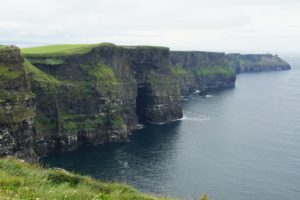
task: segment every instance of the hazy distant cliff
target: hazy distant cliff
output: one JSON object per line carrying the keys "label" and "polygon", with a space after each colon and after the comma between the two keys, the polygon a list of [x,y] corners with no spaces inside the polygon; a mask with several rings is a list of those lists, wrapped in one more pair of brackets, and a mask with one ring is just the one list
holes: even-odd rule
{"label": "hazy distant cliff", "polygon": [[171,54],[171,61],[173,73],[176,74],[179,78],[181,89],[182,94],[186,95],[197,90],[204,90],[219,89],[230,88],[234,87],[236,78],[236,74],[228,65],[225,59],[225,54],[223,53],[206,52],[196,51],[172,51]]}
{"label": "hazy distant cliff", "polygon": [[227,60],[229,65],[237,72],[245,72],[264,71],[283,70],[287,70],[291,69],[290,65],[285,61],[276,55],[275,56],[270,54],[244,54],[246,55],[238,54],[229,54],[225,56]]}

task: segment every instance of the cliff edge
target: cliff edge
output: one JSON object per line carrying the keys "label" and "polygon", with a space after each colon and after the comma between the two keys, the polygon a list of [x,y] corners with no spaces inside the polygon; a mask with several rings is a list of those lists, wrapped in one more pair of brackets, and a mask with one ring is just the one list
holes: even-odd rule
{"label": "cliff edge", "polygon": [[169,58],[169,49],[164,47],[136,47],[118,46],[107,43],[94,45],[56,45],[25,49],[21,50],[26,58],[24,63],[25,69],[33,92],[36,96],[36,117],[34,123],[35,142],[34,149],[40,155],[55,151],[67,151],[76,149],[82,145],[96,145],[104,143],[119,141],[126,141],[132,130],[139,128],[139,122],[160,123],[165,123],[182,117],[181,100],[179,85],[171,73]]}
{"label": "cliff edge", "polygon": [[0,157],[11,155],[29,160],[34,159],[36,156],[32,149],[33,137],[32,131],[35,114],[35,110],[33,101],[34,95],[28,86],[23,64],[23,59],[18,48],[13,46],[1,46],[0,49]]}
{"label": "cliff edge", "polygon": [[171,61],[173,74],[177,75],[180,83],[181,91],[182,95],[187,95],[196,91],[203,91],[220,89],[231,88],[235,86],[236,75],[234,71],[229,66],[225,58],[225,53],[208,52],[194,51],[171,51]]}
{"label": "cliff edge", "polygon": [[246,55],[240,54],[228,54],[227,56],[226,54],[226,59],[228,62],[229,66],[231,66],[237,73],[246,72],[270,71],[285,70],[290,70],[291,68],[289,64],[278,56],[277,55],[265,54],[244,54]]}

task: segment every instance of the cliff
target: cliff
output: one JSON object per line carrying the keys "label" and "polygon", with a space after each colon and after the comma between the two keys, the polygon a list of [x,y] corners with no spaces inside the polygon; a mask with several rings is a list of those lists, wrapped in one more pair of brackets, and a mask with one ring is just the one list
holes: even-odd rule
{"label": "cliff", "polygon": [[230,88],[234,87],[236,78],[235,72],[229,67],[225,59],[225,54],[223,53],[206,52],[196,51],[172,51],[171,54],[171,58],[172,70],[173,74],[177,76],[180,83],[181,92],[183,95],[187,95],[198,90],[201,91]]}
{"label": "cliff", "polygon": [[235,73],[226,65],[224,53],[193,52],[170,52],[168,48],[162,47],[138,46],[118,46],[107,43],[90,45],[55,45],[22,49],[23,59],[18,48],[14,47],[1,47],[1,114],[1,155],[16,155],[23,158],[34,158],[36,154],[40,156],[50,152],[75,150],[82,145],[96,145],[104,143],[119,141],[126,141],[132,130],[139,128],[141,123],[145,122],[154,123],[166,123],[182,117],[181,96],[199,90],[217,89],[233,87],[235,80]]}
{"label": "cliff", "polygon": [[32,91],[36,96],[36,117],[33,125],[35,138],[34,149],[40,155],[53,151],[64,151],[73,150],[82,145],[94,145],[117,141],[126,141],[131,131],[139,127],[138,120],[153,123],[165,123],[182,117],[181,98],[178,84],[171,74],[168,48],[158,47],[122,47],[109,44],[100,44],[98,45],[76,46],[72,45],[43,47],[23,50],[25,57],[25,69],[29,78]]}
{"label": "cliff", "polygon": [[33,95],[28,86],[23,65],[23,59],[18,48],[11,46],[1,46],[0,49],[0,157],[8,155],[14,155],[20,158],[25,158],[30,160],[35,158],[35,155],[32,149],[32,144],[33,140],[32,135],[32,126],[35,113],[33,102]]}
{"label": "cliff", "polygon": [[226,54],[226,59],[231,67],[238,73],[243,72],[251,72],[266,71],[283,70],[287,70],[291,69],[290,65],[286,62],[276,55],[266,54],[248,54],[244,55],[240,54],[228,54],[227,56]]}
{"label": "cliff", "polygon": [[74,150],[83,145],[96,145],[109,142],[126,141],[131,132],[141,126],[139,123],[166,123],[182,117],[181,96],[200,91],[230,88],[235,87],[236,73],[232,68],[239,72],[246,71],[289,69],[289,65],[278,57],[269,55],[251,55],[230,54],[194,51],[175,51],[171,52],[165,47],[137,46],[118,46],[108,43],[88,45],[55,45],[22,49],[23,57],[17,47],[0,45],[0,156],[13,155],[30,160],[50,152]]}

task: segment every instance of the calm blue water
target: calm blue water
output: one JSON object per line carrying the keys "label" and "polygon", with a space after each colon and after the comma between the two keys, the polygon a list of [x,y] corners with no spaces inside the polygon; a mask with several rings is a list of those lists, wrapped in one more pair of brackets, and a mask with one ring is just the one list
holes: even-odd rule
{"label": "calm blue water", "polygon": [[204,190],[212,200],[252,200],[256,199],[273,200],[300,200],[300,68],[294,65],[292,71],[245,74],[238,75],[235,89],[227,90],[210,94],[207,98],[192,96],[184,101],[184,119],[165,125],[149,125],[135,134],[128,143],[109,144],[96,147],[83,148],[77,151],[56,155],[50,155],[41,161],[47,165],[64,168],[105,180],[114,180],[128,183],[145,192],[159,194],[186,199],[198,198]]}

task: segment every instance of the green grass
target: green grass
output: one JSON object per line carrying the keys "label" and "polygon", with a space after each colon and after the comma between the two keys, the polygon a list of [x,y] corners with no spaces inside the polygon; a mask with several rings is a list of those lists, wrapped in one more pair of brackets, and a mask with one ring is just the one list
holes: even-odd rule
{"label": "green grass", "polygon": [[33,93],[29,91],[25,91],[9,90],[2,89],[1,91],[0,89],[0,103],[5,103],[3,102],[9,103],[13,103],[26,101],[34,97],[34,95]]}
{"label": "green grass", "polygon": [[11,108],[9,109],[0,109],[0,124],[14,123],[20,123],[27,119],[31,119],[35,116],[35,112],[32,107],[20,106],[11,106]]}
{"label": "green grass", "polygon": [[13,80],[18,78],[22,75],[22,71],[17,71],[10,69],[10,66],[4,64],[0,64],[0,80],[3,81]]}
{"label": "green grass", "polygon": [[21,199],[26,200],[34,200],[38,199],[43,200],[87,200],[91,199],[98,200],[162,200],[163,198],[147,195],[139,192],[135,189],[125,184],[113,183],[104,183],[93,179],[89,177],[71,173],[61,169],[46,169],[34,164],[29,164],[22,161],[11,158],[4,159],[0,159],[0,199],[6,199],[17,200]]}
{"label": "green grass", "polygon": [[93,77],[95,77],[97,81],[105,83],[109,85],[114,85],[118,83],[117,79],[116,78],[115,74],[112,68],[108,66],[103,64],[97,63],[98,64],[81,65],[82,68],[88,70],[88,74]]}
{"label": "green grass", "polygon": [[176,76],[186,76],[190,74],[189,72],[185,70],[182,66],[171,66],[171,73]]}
{"label": "green grass", "polygon": [[35,81],[42,83],[48,83],[53,85],[57,85],[61,84],[61,82],[52,76],[41,70],[32,65],[27,59],[24,59],[24,63],[23,63],[26,74]]}
{"label": "green grass", "polygon": [[227,77],[232,76],[235,74],[234,70],[231,68],[227,66],[216,66],[212,67],[201,67],[197,69],[196,73],[201,76],[205,77],[210,76],[223,75]]}
{"label": "green grass", "polygon": [[29,59],[29,61],[33,64],[38,64],[53,65],[60,65],[64,63],[64,60],[56,58],[51,58],[39,59],[35,58],[33,59]]}
{"label": "green grass", "polygon": [[58,45],[40,46],[36,47],[24,48],[21,49],[21,53],[25,55],[26,56],[56,56],[54,55],[60,56],[76,54],[85,54],[89,52],[94,48],[100,46],[114,46],[114,44],[108,43],[101,43],[99,44],[62,44]]}
{"label": "green grass", "polygon": [[[27,60],[29,59],[24,59],[24,63],[23,63],[26,74],[34,81],[36,81],[40,83],[47,83],[55,86],[56,85],[79,85],[84,83],[78,82],[76,82],[65,80],[59,80],[57,79],[53,76],[43,71],[36,67]],[[118,84],[115,74],[112,68],[103,64],[99,64],[92,65],[94,64],[82,65],[81,66],[83,70],[87,70],[89,75],[93,77],[94,77],[96,81],[102,83],[105,85],[114,85]],[[1,68],[0,67],[0,71],[1,73]]]}
{"label": "green grass", "polygon": [[7,47],[6,45],[0,45],[0,49],[3,49]]}
{"label": "green grass", "polygon": [[98,130],[99,129],[105,125],[105,119],[107,119],[103,116],[92,114],[73,114],[59,113],[59,120],[62,125],[64,131],[68,133],[77,134],[78,131],[86,131],[86,132]]}
{"label": "green grass", "polygon": [[119,128],[123,125],[125,124],[125,123],[122,117],[118,116],[117,116],[113,118],[112,121],[112,127],[115,128]]}

